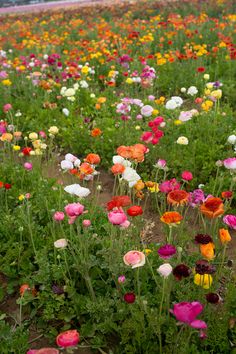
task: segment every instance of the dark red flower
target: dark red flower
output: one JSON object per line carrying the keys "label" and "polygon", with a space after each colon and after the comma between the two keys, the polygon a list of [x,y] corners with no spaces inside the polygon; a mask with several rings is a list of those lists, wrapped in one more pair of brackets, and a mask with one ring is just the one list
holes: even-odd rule
{"label": "dark red flower", "polygon": [[206,298],[207,302],[214,304],[217,304],[220,300],[220,296],[218,294],[214,293],[208,293],[207,295],[206,293]]}
{"label": "dark red flower", "polygon": [[7,190],[11,189],[12,185],[8,183],[5,183],[4,186],[5,189]]}
{"label": "dark red flower", "polygon": [[196,272],[197,273],[201,275],[207,274],[211,274],[215,273],[216,269],[214,265],[210,264],[207,260],[200,260],[196,262],[195,270]]}
{"label": "dark red flower", "polygon": [[142,207],[140,206],[131,206],[127,211],[127,213],[128,215],[133,217],[135,216],[142,215],[143,213]]}
{"label": "dark red flower", "polygon": [[173,274],[177,280],[181,280],[183,278],[187,278],[191,273],[191,269],[187,266],[184,264],[180,264],[176,266],[173,270]]}
{"label": "dark red flower", "polygon": [[124,296],[124,301],[127,303],[131,304],[135,302],[136,297],[134,293],[126,293]]}
{"label": "dark red flower", "polygon": [[205,72],[205,68],[203,67],[198,67],[197,70],[197,72],[201,73]]}
{"label": "dark red flower", "polygon": [[195,237],[195,243],[200,244],[207,244],[213,242],[212,237],[210,235],[206,234],[197,234]]}

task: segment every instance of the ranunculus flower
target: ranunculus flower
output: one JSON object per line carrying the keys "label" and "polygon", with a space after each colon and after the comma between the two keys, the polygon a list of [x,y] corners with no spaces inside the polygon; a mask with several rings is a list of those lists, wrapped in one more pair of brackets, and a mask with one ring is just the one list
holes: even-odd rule
{"label": "ranunculus flower", "polygon": [[189,202],[190,206],[195,207],[204,202],[205,201],[205,197],[204,193],[201,189],[198,189],[194,190],[195,191],[189,193]]}
{"label": "ranunculus flower", "polygon": [[125,282],[126,278],[124,275],[122,275],[118,277],[118,283],[121,284]]}
{"label": "ranunculus flower", "polygon": [[219,237],[222,244],[226,244],[231,241],[231,237],[229,231],[226,229],[222,228],[220,229],[219,230]]}
{"label": "ranunculus flower", "polygon": [[125,264],[132,267],[132,269],[143,266],[145,263],[145,257],[144,253],[139,251],[133,250],[128,252],[124,255],[123,260]]}
{"label": "ranunculus flower", "polygon": [[158,251],[159,256],[164,259],[168,259],[175,255],[176,254],[176,250],[175,246],[174,246],[170,244],[166,244],[166,245],[161,246]]}
{"label": "ranunculus flower", "polygon": [[6,113],[12,109],[12,105],[8,103],[9,104],[5,104],[3,107],[4,114],[5,113]]}
{"label": "ranunculus flower", "polygon": [[166,212],[161,216],[160,220],[166,224],[171,225],[179,224],[180,222],[183,218],[178,212],[171,211],[173,212]]}
{"label": "ranunculus flower", "polygon": [[54,348],[42,348],[38,350],[37,350],[35,354],[59,354],[59,350]]}
{"label": "ranunculus flower", "polygon": [[196,273],[194,276],[194,283],[199,286],[203,287],[205,289],[209,289],[211,285],[213,280],[212,281],[212,276],[209,274],[203,274],[203,275]]}
{"label": "ranunculus flower", "polygon": [[188,193],[184,190],[176,190],[169,192],[167,196],[167,202],[172,205],[177,205],[175,206],[183,205],[188,203],[189,193]]}
{"label": "ranunculus flower", "polygon": [[82,187],[78,184],[71,184],[73,185],[66,186],[64,189],[66,192],[72,195],[75,195],[81,198],[85,198],[86,197],[91,193],[89,189],[84,187]]}
{"label": "ranunculus flower", "polygon": [[161,265],[157,270],[158,273],[165,278],[167,278],[171,273],[173,268],[172,267],[169,263],[165,263]]}
{"label": "ranunculus flower", "polygon": [[62,212],[58,211],[54,213],[53,218],[55,221],[62,221],[63,220],[65,216],[64,212]]}
{"label": "ranunculus flower", "polygon": [[230,135],[227,140],[228,143],[234,145],[236,144],[236,135],[232,134],[234,135]]}
{"label": "ranunculus flower", "polygon": [[76,330],[69,330],[59,334],[56,339],[56,342],[59,347],[67,348],[68,347],[73,347],[77,345],[79,343],[80,339],[79,332]]}
{"label": "ranunculus flower", "polygon": [[178,265],[173,269],[173,273],[174,277],[178,280],[181,280],[183,278],[187,278],[191,273],[191,269],[187,266],[184,264],[180,264]]}
{"label": "ranunculus flower", "polygon": [[189,141],[187,140],[189,139],[183,136],[181,136],[177,139],[176,143],[177,141],[177,144],[182,145],[188,145]]}
{"label": "ranunculus flower", "polygon": [[194,86],[190,86],[187,91],[187,95],[188,94],[192,96],[196,95],[198,92],[197,88]]}
{"label": "ranunculus flower", "polygon": [[69,222],[70,224],[74,223],[77,217],[81,215],[84,211],[84,206],[82,204],[78,203],[71,203],[67,205],[66,205],[65,209],[64,207],[66,213],[69,218]]}
{"label": "ranunculus flower", "polygon": [[128,215],[133,217],[135,216],[142,215],[143,213],[142,207],[140,206],[138,206],[134,205],[136,206],[131,206],[127,211],[127,213]]}
{"label": "ranunculus flower", "polygon": [[134,293],[126,293],[124,296],[124,301],[127,303],[131,304],[135,302],[136,297]]}
{"label": "ranunculus flower", "polygon": [[59,249],[63,249],[67,247],[68,243],[69,242],[65,239],[58,239],[58,240],[54,242],[54,247]]}
{"label": "ranunculus flower", "polygon": [[109,211],[115,208],[124,207],[129,206],[131,204],[131,200],[129,196],[123,195],[125,196],[113,196],[111,202],[110,200],[107,204],[107,210]]}
{"label": "ranunculus flower", "polygon": [[207,324],[203,321],[201,320],[197,320],[196,318],[203,310],[203,306],[200,302],[196,301],[192,302],[183,302],[175,304],[174,307],[170,312],[175,316],[178,321],[186,324],[194,328],[199,329],[205,329],[207,328]]}
{"label": "ranunculus flower", "polygon": [[169,180],[167,180],[163,182],[159,185],[159,188],[162,193],[168,193],[174,190],[179,190],[181,185],[180,184],[174,177],[173,179]]}
{"label": "ranunculus flower", "polygon": [[229,214],[225,216],[224,215],[223,222],[227,225],[232,229],[236,230],[236,216],[231,214]]}
{"label": "ranunculus flower", "polygon": [[83,220],[82,224],[84,227],[88,227],[91,226],[91,221],[88,219],[84,219],[86,220]]}
{"label": "ranunculus flower", "polygon": [[142,116],[146,117],[150,117],[151,116],[153,111],[153,107],[149,105],[146,105],[141,108],[141,112]]}
{"label": "ranunculus flower", "polygon": [[162,159],[159,159],[156,164],[155,166],[161,169],[165,168],[166,166],[166,160]]}
{"label": "ranunculus flower", "polygon": [[232,198],[233,194],[233,192],[231,191],[223,191],[221,194],[222,198],[227,199],[228,199]]}
{"label": "ranunculus flower", "polygon": [[236,158],[234,157],[230,158],[228,158],[223,161],[223,163],[225,167],[226,168],[232,170],[236,170]]}
{"label": "ranunculus flower", "polygon": [[223,203],[221,199],[216,197],[209,197],[200,207],[200,211],[209,218],[215,218],[223,214],[224,212],[224,207]]}
{"label": "ranunculus flower", "polygon": [[28,162],[26,162],[24,163],[24,167],[27,171],[31,171],[33,168],[33,167],[32,163]]}
{"label": "ranunculus flower", "polygon": [[114,225],[121,225],[127,221],[127,217],[122,208],[118,208],[113,210],[109,213],[108,214],[108,218],[109,222],[110,222]]}
{"label": "ranunculus flower", "polygon": [[181,176],[184,181],[191,181],[193,178],[193,176],[191,172],[189,171],[183,171]]}
{"label": "ranunculus flower", "polygon": [[127,181],[129,185],[130,188],[134,186],[141,178],[134,169],[130,167],[126,167],[124,172],[122,174],[123,179]]}

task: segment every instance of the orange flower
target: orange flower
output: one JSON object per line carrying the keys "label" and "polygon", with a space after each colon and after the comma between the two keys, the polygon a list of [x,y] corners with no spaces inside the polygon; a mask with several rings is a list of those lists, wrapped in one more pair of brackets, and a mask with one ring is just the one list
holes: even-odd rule
{"label": "orange flower", "polygon": [[132,154],[131,147],[127,146],[125,146],[121,145],[123,146],[118,147],[116,151],[117,151],[117,154],[124,158],[131,158],[132,156]]}
{"label": "orange flower", "polygon": [[145,196],[143,192],[142,191],[138,191],[137,190],[136,195],[137,198],[142,200],[143,198],[144,200],[144,196]]}
{"label": "orange flower", "polygon": [[94,137],[100,136],[102,133],[101,129],[97,128],[94,128],[91,132],[91,136]]}
{"label": "orange flower", "polygon": [[160,219],[163,222],[170,225],[173,224],[179,224],[180,222],[183,218],[178,212],[165,212]]}
{"label": "orange flower", "polygon": [[4,142],[5,141],[6,141],[10,142],[13,138],[12,134],[10,133],[3,133],[0,139],[0,140]]}
{"label": "orange flower", "polygon": [[200,244],[200,251],[202,256],[208,260],[212,260],[215,256],[215,247],[214,243],[211,242],[207,244]]}
{"label": "orange flower", "polygon": [[31,290],[29,285],[28,284],[24,284],[20,286],[20,290],[19,291],[21,296],[23,296],[25,292]]}
{"label": "orange flower", "polygon": [[97,154],[92,153],[88,154],[84,160],[84,161],[89,163],[95,165],[99,164],[101,160],[99,155]]}
{"label": "orange flower", "polygon": [[220,229],[219,230],[219,237],[222,244],[225,244],[231,241],[231,237],[229,231],[226,229],[222,228]]}
{"label": "orange flower", "polygon": [[207,199],[205,203],[203,203],[200,207],[201,212],[209,218],[214,218],[219,216],[223,214],[224,212],[224,208],[223,203],[221,199],[216,197],[211,197]]}
{"label": "orange flower", "polygon": [[111,169],[112,173],[115,175],[121,174],[123,173],[125,169],[124,165],[117,163],[113,165]]}
{"label": "orange flower", "polygon": [[188,203],[188,201],[189,193],[188,193],[184,190],[172,190],[174,191],[169,192],[167,198],[167,202],[172,205],[177,205],[175,206],[183,205],[187,203]]}
{"label": "orange flower", "polygon": [[94,170],[89,163],[85,162],[86,163],[82,163],[79,168],[81,174],[85,175],[89,175],[93,173],[94,171]]}
{"label": "orange flower", "polygon": [[139,180],[134,186],[135,190],[140,191],[145,188],[145,185],[143,181],[141,180]]}
{"label": "orange flower", "polygon": [[0,188],[3,188],[4,184],[1,180],[0,183]]}

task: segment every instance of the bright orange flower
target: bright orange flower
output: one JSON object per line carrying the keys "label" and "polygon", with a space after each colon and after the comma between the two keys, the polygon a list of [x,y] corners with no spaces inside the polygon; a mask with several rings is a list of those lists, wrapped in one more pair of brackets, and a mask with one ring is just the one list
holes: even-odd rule
{"label": "bright orange flower", "polygon": [[207,244],[200,244],[200,251],[202,256],[208,260],[212,260],[215,256],[215,247],[214,243],[211,242]]}
{"label": "bright orange flower", "polygon": [[176,205],[177,206],[187,204],[188,202],[189,193],[188,193],[184,190],[174,190],[170,192],[169,191],[167,198],[167,202],[172,205]]}
{"label": "bright orange flower", "polygon": [[97,154],[92,153],[88,154],[84,160],[84,161],[89,163],[95,165],[99,164],[101,160],[100,156]]}
{"label": "bright orange flower", "polygon": [[207,199],[200,207],[201,212],[209,218],[215,218],[223,214],[224,212],[224,207],[223,203],[221,199],[216,197],[211,197]]}
{"label": "bright orange flower", "polygon": [[91,136],[94,137],[100,136],[102,133],[101,129],[97,128],[94,128],[91,132]]}
{"label": "bright orange flower", "polygon": [[165,212],[160,219],[163,222],[170,225],[173,224],[179,224],[180,222],[183,218],[178,212]]}
{"label": "bright orange flower", "polygon": [[116,151],[117,151],[117,154],[124,158],[131,158],[132,156],[132,154],[131,147],[122,145],[123,146],[118,147]]}
{"label": "bright orange flower", "polygon": [[3,188],[4,184],[1,180],[0,183],[0,188]]}
{"label": "bright orange flower", "polygon": [[142,200],[143,198],[144,200],[144,196],[145,196],[143,192],[142,191],[138,191],[137,190],[136,195],[137,198]]}
{"label": "bright orange flower", "polygon": [[123,173],[125,169],[124,165],[117,163],[113,165],[111,169],[112,173],[115,175],[121,174]]}
{"label": "bright orange flower", "polygon": [[231,241],[231,237],[229,231],[226,229],[222,228],[220,229],[219,230],[219,237],[222,244],[225,244]]}
{"label": "bright orange flower", "polygon": [[139,180],[134,186],[134,188],[138,191],[140,191],[145,188],[145,185],[143,181],[141,180]]}
{"label": "bright orange flower", "polygon": [[89,163],[85,162],[86,163],[82,163],[79,168],[80,173],[84,175],[89,175],[93,173],[94,171],[94,170]]}

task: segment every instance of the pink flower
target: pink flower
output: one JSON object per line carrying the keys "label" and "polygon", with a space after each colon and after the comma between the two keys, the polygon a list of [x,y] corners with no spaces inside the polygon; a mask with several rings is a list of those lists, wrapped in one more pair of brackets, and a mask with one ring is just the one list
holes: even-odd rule
{"label": "pink flower", "polygon": [[145,263],[145,257],[144,253],[139,251],[133,250],[128,252],[124,255],[123,260],[125,264],[132,267],[132,269],[143,266]]}
{"label": "pink flower", "polygon": [[69,224],[73,224],[78,216],[80,216],[84,211],[84,206],[82,204],[78,203],[72,203],[70,204],[69,204],[64,208],[66,213],[69,218]]}
{"label": "pink flower", "polygon": [[41,137],[41,138],[45,139],[46,137],[46,133],[44,131],[40,131],[39,134]]}
{"label": "pink flower", "polygon": [[205,197],[204,193],[201,189],[198,189],[194,190],[195,191],[189,193],[189,204],[193,207],[197,206],[205,201],[206,198]]}
{"label": "pink flower", "polygon": [[169,263],[165,263],[161,265],[157,270],[158,273],[165,278],[167,278],[171,273],[173,268],[172,267]]}
{"label": "pink flower", "polygon": [[139,120],[143,119],[143,116],[140,114],[139,113],[136,117],[137,120]]}
{"label": "pink flower", "polygon": [[28,199],[32,196],[31,195],[30,193],[26,193],[25,196],[26,199]]}
{"label": "pink flower", "polygon": [[147,143],[151,143],[153,138],[153,133],[151,131],[147,131],[143,133],[141,137],[141,141],[143,141]]}
{"label": "pink flower", "polygon": [[172,256],[176,254],[176,250],[175,246],[174,246],[170,244],[166,244],[166,245],[160,247],[158,251],[159,256],[164,259],[168,259],[172,257]]}
{"label": "pink flower", "polygon": [[180,183],[176,181],[176,180],[174,177],[173,179],[165,181],[159,185],[159,188],[162,193],[168,193],[174,190],[179,190],[180,188]]}
{"label": "pink flower", "polygon": [[156,164],[157,167],[161,169],[165,168],[166,164],[166,160],[162,159],[159,159]]}
{"label": "pink flower", "polygon": [[4,114],[5,113],[6,113],[10,110],[12,109],[12,105],[8,103],[9,104],[5,104],[3,107]]}
{"label": "pink flower", "polygon": [[33,167],[32,163],[28,162],[26,162],[25,164],[24,162],[24,167],[27,171],[31,171],[33,168]]}
{"label": "pink flower", "polygon": [[170,312],[175,316],[177,320],[183,323],[187,324],[193,328],[200,329],[205,329],[207,328],[207,324],[203,321],[201,320],[197,320],[196,317],[201,313],[203,309],[203,305],[199,302],[195,301],[196,302],[182,302],[174,305],[174,307]]}
{"label": "pink flower", "polygon": [[146,117],[150,117],[151,116],[153,111],[153,107],[149,105],[146,105],[142,107],[141,110],[141,114]]}
{"label": "pink flower", "polygon": [[63,220],[65,216],[64,212],[62,212],[58,211],[54,213],[53,218],[55,221],[62,221]]}
{"label": "pink flower", "polygon": [[193,178],[193,176],[191,172],[189,171],[183,171],[181,176],[184,181],[191,181]]}
{"label": "pink flower", "polygon": [[112,209],[114,210],[109,213],[108,214],[108,218],[109,222],[110,222],[114,225],[121,225],[127,221],[127,217],[122,208],[118,208],[116,209]]}
{"label": "pink flower", "polygon": [[225,217],[224,215],[223,222],[227,225],[232,229],[236,230],[236,216],[234,215],[226,215]]}
{"label": "pink flower", "polygon": [[126,278],[124,275],[122,275],[118,277],[118,283],[120,284],[125,282]]}
{"label": "pink flower", "polygon": [[91,221],[87,219],[85,219],[85,221],[84,219],[82,223],[84,227],[88,227],[91,226]]}
{"label": "pink flower", "polygon": [[75,346],[79,343],[80,339],[79,334],[77,330],[70,330],[63,332],[58,335],[56,339],[56,342],[58,346],[66,348],[67,347],[71,347]]}
{"label": "pink flower", "polygon": [[223,163],[225,167],[226,168],[232,170],[236,170],[236,159],[234,156],[233,158],[229,158],[224,160]]}

